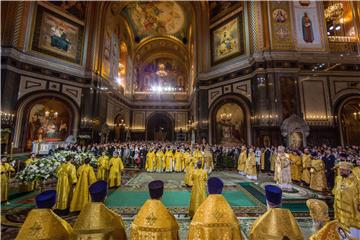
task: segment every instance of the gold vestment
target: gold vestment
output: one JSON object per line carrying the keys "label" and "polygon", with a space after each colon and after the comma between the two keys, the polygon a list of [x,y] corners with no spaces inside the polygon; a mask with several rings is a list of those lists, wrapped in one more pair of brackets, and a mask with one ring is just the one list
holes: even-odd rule
{"label": "gold vestment", "polygon": [[175,162],[174,166],[175,164],[175,169],[173,169],[177,172],[181,172],[183,170],[182,168],[182,164],[183,154],[181,152],[177,151],[176,152],[174,156]]}
{"label": "gold vestment", "polygon": [[194,171],[194,161],[192,161],[192,158],[190,154],[186,153],[184,154],[185,168],[184,183],[189,186],[193,186],[192,175]]}
{"label": "gold vestment", "polygon": [[156,152],[156,171],[161,172],[163,171],[164,167],[164,154],[162,150],[160,150]]}
{"label": "gold vestment", "polygon": [[210,194],[204,202],[200,206],[197,210],[191,222],[189,229],[188,240],[195,240],[199,239],[204,240],[217,240],[221,239],[232,240],[240,240],[242,239],[240,227],[239,223],[232,209],[228,203],[225,199],[222,194]]}
{"label": "gold vestment", "polygon": [[110,160],[109,167],[110,165],[109,178],[109,187],[119,187],[121,184],[121,172],[124,168],[124,166],[121,158],[119,157],[112,157]]}
{"label": "gold vestment", "polygon": [[192,176],[193,185],[192,187],[190,203],[189,210],[189,214],[192,218],[196,212],[196,211],[201,204],[201,203],[205,201],[206,197],[206,188],[207,174],[205,170],[201,169],[197,169],[193,171]]}
{"label": "gold vestment", "polygon": [[16,240],[66,240],[70,239],[70,236],[72,232],[72,227],[64,220],[57,215],[50,209],[32,209],[29,213],[16,238]]}
{"label": "gold vestment", "polygon": [[354,227],[360,229],[360,213],[358,209],[360,202],[360,180],[356,174],[352,173],[348,177],[336,176],[335,186],[333,190],[334,198],[334,211],[335,217],[339,222],[345,229],[349,230],[350,227]]}
{"label": "gold vestment", "polygon": [[148,199],[144,204],[139,211],[131,225],[131,240],[143,240],[147,239],[156,240],[177,240],[180,238],[178,233],[179,227],[174,216],[170,213],[160,200],[152,199]]}
{"label": "gold vestment", "polygon": [[[340,238],[340,236],[339,232],[342,234],[346,234],[348,238],[346,239],[351,240],[353,240],[354,239],[350,237],[348,232],[345,231],[347,230],[342,229],[337,220],[333,220],[333,221],[328,222],[318,231],[313,234],[309,239],[310,240],[341,240],[344,238]],[[340,227],[343,231],[339,230]]]}
{"label": "gold vestment", "polygon": [[68,208],[72,197],[73,189],[73,184],[77,183],[76,169],[74,165],[69,162],[61,164],[57,170],[57,174],[56,197],[56,204],[55,208],[57,209],[64,210]]}
{"label": "gold vestment", "polygon": [[310,184],[310,172],[311,162],[311,158],[309,154],[304,154],[302,157],[302,166],[303,170],[302,171],[302,175],[301,180],[305,182],[306,184]]}
{"label": "gold vestment", "polygon": [[73,230],[73,234],[72,239],[75,240],[91,239],[98,240],[108,240],[112,239],[121,240],[127,239],[126,236],[125,227],[123,222],[121,216],[117,214],[108,208],[101,202],[92,202],[86,204],[79,215],[75,223]]}
{"label": "gold vestment", "polygon": [[98,159],[98,164],[97,162],[98,167],[97,172],[97,178],[98,180],[102,180],[107,181],[108,177],[109,165],[109,157],[105,155],[106,156],[100,156]]}
{"label": "gold vestment", "polygon": [[250,240],[281,240],[285,237],[291,240],[303,240],[304,238],[302,233],[295,219],[291,213],[289,209],[275,208],[270,208],[261,216],[253,223],[250,234]]}
{"label": "gold vestment", "polygon": [[310,174],[311,172],[310,184],[310,188],[317,191],[324,191],[327,189],[327,185],[325,173],[325,166],[323,161],[322,160],[318,160],[315,159],[311,160],[311,167]]}
{"label": "gold vestment", "polygon": [[174,156],[172,150],[167,150],[164,156],[165,160],[165,170],[168,171],[172,171],[173,169],[173,160]]}
{"label": "gold vestment", "polygon": [[255,155],[254,152],[250,152],[248,157],[246,161],[246,166],[245,171],[246,175],[251,176],[257,176],[256,163]]}
{"label": "gold vestment", "polygon": [[8,192],[9,184],[10,172],[15,171],[15,169],[8,163],[2,164],[2,162],[0,166],[1,172],[1,202],[7,201],[8,199]]}
{"label": "gold vestment", "polygon": [[151,152],[148,152],[146,156],[146,160],[145,167],[146,171],[151,172],[153,172],[155,169],[156,164],[155,159],[156,158],[155,153],[154,151],[149,151]]}
{"label": "gold vestment", "polygon": [[70,212],[79,211],[81,211],[84,206],[89,202],[91,201],[89,194],[89,187],[92,183],[96,182],[96,177],[92,167],[91,166],[87,164],[82,164],[84,165],[80,166],[77,172],[78,178],[79,176],[78,181],[75,188],[72,200],[70,204]]}
{"label": "gold vestment", "polygon": [[242,150],[238,159],[238,165],[237,170],[241,172],[245,172],[245,168],[247,156],[247,154],[246,150],[243,150],[243,152]]}
{"label": "gold vestment", "polygon": [[291,177],[293,181],[299,181],[301,180],[302,172],[302,161],[301,157],[296,154],[289,154],[289,156],[291,163]]}

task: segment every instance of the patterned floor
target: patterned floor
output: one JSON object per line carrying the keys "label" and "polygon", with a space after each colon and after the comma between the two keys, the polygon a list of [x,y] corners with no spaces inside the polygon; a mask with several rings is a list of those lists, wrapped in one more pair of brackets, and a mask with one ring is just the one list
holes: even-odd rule
{"label": "patterned floor", "polygon": [[[110,192],[107,200],[106,205],[122,215],[128,231],[132,220],[139,208],[148,197],[147,186],[149,182],[156,179],[160,179],[165,182],[165,193],[162,201],[175,216],[179,222],[181,239],[186,239],[189,222],[189,218],[187,214],[191,190],[184,186],[182,173],[151,173],[139,172],[135,174],[133,172],[124,174],[122,187]],[[226,171],[221,172],[213,172],[211,176],[216,176],[221,178],[225,183],[224,195],[232,207],[240,222],[243,235],[246,240],[251,225],[256,218],[266,211],[266,207],[264,193],[264,186],[272,181],[272,177],[265,174],[259,174],[259,182],[252,182],[234,172]],[[14,239],[29,210],[34,207],[34,203],[33,199],[37,192],[33,192],[16,198],[11,200],[9,205],[2,205],[2,219],[1,224],[2,239]],[[303,187],[294,185],[296,192],[284,194],[283,203],[283,207],[288,208],[293,212],[306,238],[312,234],[312,225],[305,202],[309,198],[321,198],[331,203],[331,198],[321,195]],[[76,221],[76,216],[71,215],[62,217],[72,224]],[[51,183],[47,188],[53,188],[55,183]]]}

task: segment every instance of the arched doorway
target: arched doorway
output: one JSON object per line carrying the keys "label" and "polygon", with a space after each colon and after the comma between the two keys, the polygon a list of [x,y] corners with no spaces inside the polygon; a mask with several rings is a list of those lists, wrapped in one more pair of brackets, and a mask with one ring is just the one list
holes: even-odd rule
{"label": "arched doorway", "polygon": [[209,132],[210,140],[210,144],[221,144],[234,146],[234,145],[238,146],[242,144],[251,144],[250,117],[250,111],[247,102],[238,96],[230,95],[225,95],[214,102],[214,103],[210,108],[209,114],[210,124]]}
{"label": "arched doorway", "polygon": [[23,151],[30,150],[30,142],[34,140],[39,140],[39,136],[42,140],[59,141],[65,140],[71,134],[76,140],[80,119],[79,110],[77,105],[70,99],[65,96],[55,92],[38,92],[24,97],[20,100],[17,108],[16,119],[14,134],[14,148],[18,151]]}
{"label": "arched doorway", "polygon": [[345,145],[360,145],[360,137],[359,139],[360,133],[360,97],[354,97],[356,98],[351,98],[347,100],[340,106],[338,115],[340,131],[342,139],[342,144]]}
{"label": "arched doorway", "polygon": [[174,129],[171,117],[163,113],[155,113],[149,117],[147,121],[146,130],[146,138],[147,140],[156,141],[173,141]]}
{"label": "arched doorway", "polygon": [[218,106],[217,110],[213,114],[213,129],[213,137],[214,143],[228,145],[238,145],[246,143],[246,131],[245,114],[241,106],[234,102],[230,102]]}
{"label": "arched doorway", "polygon": [[70,135],[70,131],[73,125],[72,118],[73,120],[73,113],[70,107],[67,103],[57,98],[53,97],[46,97],[37,99],[29,103],[25,111],[25,117],[23,121],[25,128],[23,140],[24,151],[28,151],[32,149],[32,143],[35,141],[48,141],[50,142],[63,141]]}
{"label": "arched doorway", "polygon": [[125,130],[126,125],[125,123],[124,116],[121,114],[119,114],[115,117],[114,122],[115,127],[114,136],[114,141],[117,142],[125,142],[126,138],[126,128]]}

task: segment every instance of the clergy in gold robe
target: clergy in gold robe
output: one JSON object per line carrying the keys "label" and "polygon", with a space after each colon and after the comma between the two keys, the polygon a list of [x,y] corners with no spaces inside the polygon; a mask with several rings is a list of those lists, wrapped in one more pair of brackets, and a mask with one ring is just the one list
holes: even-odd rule
{"label": "clergy in gold robe", "polygon": [[10,173],[15,171],[15,169],[8,163],[7,162],[7,157],[3,156],[1,160],[1,167],[0,165],[1,173],[1,203],[6,202],[7,202],[8,198],[8,191],[9,185]]}
{"label": "clergy in gold robe", "polygon": [[56,191],[51,190],[40,193],[35,199],[37,208],[30,211],[25,220],[16,238],[16,240],[54,240],[70,240],[72,232],[72,227],[64,220],[54,213],[51,209],[54,205],[56,200]]}
{"label": "clergy in gold robe", "polygon": [[113,155],[113,156],[110,160],[109,164],[110,168],[109,175],[109,188],[118,187],[121,185],[121,172],[123,171],[124,167],[123,163],[121,158],[119,157],[118,152],[114,152]]}
{"label": "clergy in gold robe", "polygon": [[356,236],[360,237],[360,179],[357,175],[352,173],[352,164],[348,162],[341,162],[338,164],[340,175],[336,177],[335,186],[333,190],[334,198],[334,209],[335,219],[337,219],[341,226],[350,231],[352,236]]}
{"label": "clergy in gold robe", "polygon": [[148,152],[146,156],[145,169],[148,172],[154,172],[156,164],[156,156],[154,150],[155,149],[150,149],[150,151]]}
{"label": "clergy in gold robe", "polygon": [[196,147],[193,153],[193,160],[195,163],[195,164],[199,161],[201,162],[202,166],[203,169],[204,165],[204,157],[199,147]]}
{"label": "clergy in gold robe", "polygon": [[297,182],[301,181],[301,176],[302,170],[301,172],[302,166],[302,160],[300,154],[301,153],[297,151],[293,151],[289,156],[291,163],[291,177],[292,181],[296,181]]}
{"label": "clergy in gold robe", "polygon": [[173,151],[169,146],[167,150],[168,151],[166,151],[164,156],[165,160],[165,171],[168,172],[172,172],[173,170],[173,160],[174,156]]}
{"label": "clergy in gold robe", "polygon": [[107,182],[101,180],[94,183],[89,187],[89,191],[91,196],[92,202],[87,203],[82,210],[77,219],[74,225],[73,232],[72,240],[94,239],[99,240],[111,240],[109,239],[123,240],[127,239],[124,224],[121,216],[105,206],[103,203],[106,198],[107,194]]}
{"label": "clergy in gold robe", "polygon": [[211,177],[208,181],[208,191],[209,195],[206,199],[200,206],[197,210],[190,224],[188,236],[188,240],[194,240],[198,239],[205,240],[217,240],[221,239],[234,240],[241,240],[242,238],[240,226],[238,221],[231,207],[221,193],[223,188],[223,183],[220,178],[215,177]]}
{"label": "clergy in gold robe", "polygon": [[278,187],[274,185],[265,185],[265,193],[267,202],[268,210],[254,222],[251,228],[249,239],[252,240],[281,240],[285,239],[296,240],[303,240],[304,238],[302,233],[295,219],[290,210],[281,208],[282,190]]}
{"label": "clergy in gold robe", "polygon": [[307,185],[311,184],[310,183],[310,175],[311,161],[311,157],[308,149],[304,149],[304,154],[302,156],[302,175],[301,180]]}
{"label": "clergy in gold robe", "polygon": [[313,240],[340,240],[344,238],[350,240],[352,239],[347,231],[339,225],[338,221],[334,220],[329,222],[328,209],[327,204],[323,201],[316,199],[310,199],[306,201],[306,204],[309,209],[310,213],[313,223],[313,228],[315,233],[308,239]]}
{"label": "clergy in gold robe", "polygon": [[238,161],[238,165],[237,169],[240,175],[245,175],[245,171],[247,155],[246,147],[244,146],[242,146],[240,155],[239,156]]}
{"label": "clergy in gold robe", "polygon": [[254,150],[255,149],[251,148],[250,147],[249,152],[246,162],[245,173],[247,178],[253,180],[257,180],[257,175],[256,162]]}
{"label": "clergy in gold robe", "polygon": [[205,201],[206,197],[206,187],[207,175],[206,171],[202,169],[202,164],[199,160],[197,163],[197,168],[192,174],[192,178],[193,184],[191,194],[189,210],[189,214],[191,218],[193,217],[196,212],[196,211],[201,204]]}
{"label": "clergy in gold robe", "polygon": [[56,193],[57,191],[56,209],[65,210],[69,208],[70,203],[72,196],[73,190],[73,186],[77,183],[76,168],[71,162],[73,160],[73,156],[69,155],[66,158],[66,162],[60,165],[56,172],[57,178]]}
{"label": "clergy in gold robe", "polygon": [[105,151],[103,151],[102,154],[103,155],[99,157],[97,163],[98,168],[97,171],[97,178],[98,180],[102,180],[107,181],[109,173],[109,157],[107,156]]}
{"label": "clergy in gold robe", "polygon": [[142,240],[146,239],[159,240],[179,240],[179,227],[177,222],[175,218],[162,203],[161,200],[163,193],[164,184],[161,180],[157,180],[149,183],[149,191],[151,199],[147,200],[136,215],[134,220],[131,225],[131,231],[130,235],[132,240]]}
{"label": "clergy in gold robe", "polygon": [[78,179],[74,192],[73,197],[70,204],[70,212],[72,212],[81,211],[84,206],[90,201],[89,192],[89,186],[96,181],[96,177],[93,168],[89,165],[90,161],[90,158],[86,158],[83,165],[78,168],[77,173]]}
{"label": "clergy in gold robe", "polygon": [[324,201],[317,199],[308,199],[306,202],[306,204],[309,210],[309,212],[313,222],[313,226],[314,232],[315,232],[321,229],[329,220],[328,209],[328,205]]}
{"label": "clergy in gold robe", "polygon": [[188,150],[187,152],[184,153],[185,165],[185,169],[184,182],[187,186],[191,187],[193,186],[192,175],[195,170],[194,161],[193,162],[192,157]]}
{"label": "clergy in gold robe", "polygon": [[175,167],[175,172],[181,172],[182,170],[182,168],[183,154],[180,150],[179,147],[178,147],[175,153],[174,157],[175,165],[174,163]]}
{"label": "clergy in gold robe", "polygon": [[164,163],[164,153],[162,149],[160,148],[159,148],[156,153],[156,172],[163,172],[164,166],[165,168]]}
{"label": "clergy in gold robe", "polygon": [[325,165],[323,161],[318,157],[318,153],[314,151],[311,155],[311,159],[310,180],[310,188],[316,191],[320,191],[321,192],[326,191],[327,187],[326,177],[325,172]]}

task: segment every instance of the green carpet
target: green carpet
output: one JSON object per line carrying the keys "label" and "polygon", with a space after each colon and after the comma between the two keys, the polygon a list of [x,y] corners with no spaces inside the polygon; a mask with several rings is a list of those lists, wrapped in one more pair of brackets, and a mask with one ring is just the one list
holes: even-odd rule
{"label": "green carpet", "polygon": [[[306,200],[283,200],[282,207],[290,209],[293,212],[308,212],[309,210],[306,204]],[[240,185],[256,198],[261,202],[266,205],[266,200],[263,189],[258,189],[260,188],[251,182],[242,182],[244,183],[239,183]]]}
{"label": "green carpet", "polygon": [[[118,190],[110,193],[106,201],[106,205],[110,207],[138,207],[142,206],[145,201],[149,198],[148,192],[138,191],[138,192]],[[189,205],[191,193],[188,191],[172,191],[170,192],[165,192],[163,196],[162,201],[167,207],[188,207]],[[235,206],[248,207],[256,206],[256,203],[251,199],[244,193],[239,191],[225,191],[223,194],[231,206]]]}

